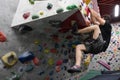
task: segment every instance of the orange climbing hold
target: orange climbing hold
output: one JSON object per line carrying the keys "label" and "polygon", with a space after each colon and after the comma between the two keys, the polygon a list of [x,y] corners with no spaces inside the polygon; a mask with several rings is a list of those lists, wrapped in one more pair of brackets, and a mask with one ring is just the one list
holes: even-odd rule
{"label": "orange climbing hold", "polygon": [[5,42],[6,40],[6,39],[5,35],[1,32],[0,33],[0,42]]}
{"label": "orange climbing hold", "polygon": [[40,61],[39,60],[36,56],[33,60],[33,63],[37,66],[38,66]]}

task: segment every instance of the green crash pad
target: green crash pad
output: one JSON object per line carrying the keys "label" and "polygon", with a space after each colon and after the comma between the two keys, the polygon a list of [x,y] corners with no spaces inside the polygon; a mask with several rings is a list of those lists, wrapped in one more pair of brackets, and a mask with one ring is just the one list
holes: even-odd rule
{"label": "green crash pad", "polygon": [[92,78],[96,76],[97,75],[101,75],[101,71],[94,70],[90,70],[90,71],[85,74],[85,75],[80,78],[80,80],[87,80]]}

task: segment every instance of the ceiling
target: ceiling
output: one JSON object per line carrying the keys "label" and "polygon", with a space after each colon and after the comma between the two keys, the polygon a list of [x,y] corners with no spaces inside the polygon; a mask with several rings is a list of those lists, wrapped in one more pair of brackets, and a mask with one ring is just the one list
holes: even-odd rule
{"label": "ceiling", "polygon": [[115,18],[117,17],[114,17],[114,8],[116,4],[119,4],[120,6],[120,0],[98,0],[98,3],[100,11],[101,16],[106,15],[110,15],[111,19],[111,22],[120,22],[120,14],[119,17]]}

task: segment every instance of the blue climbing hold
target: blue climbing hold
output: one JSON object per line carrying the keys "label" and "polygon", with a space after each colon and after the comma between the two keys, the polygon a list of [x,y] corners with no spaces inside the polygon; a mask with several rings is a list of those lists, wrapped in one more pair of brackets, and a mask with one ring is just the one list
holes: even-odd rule
{"label": "blue climbing hold", "polygon": [[29,51],[25,52],[19,56],[19,59],[21,63],[23,63],[31,60],[35,57],[33,53]]}

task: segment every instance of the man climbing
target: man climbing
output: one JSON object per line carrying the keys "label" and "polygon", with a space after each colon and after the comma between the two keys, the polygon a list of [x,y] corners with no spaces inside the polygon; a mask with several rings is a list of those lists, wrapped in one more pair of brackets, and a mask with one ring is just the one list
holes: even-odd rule
{"label": "man climbing", "polygon": [[92,21],[93,25],[78,30],[78,26],[76,22],[73,22],[72,29],[72,33],[76,35],[78,35],[87,33],[91,34],[88,36],[90,37],[83,41],[85,42],[82,43],[77,45],[76,48],[76,57],[75,55],[76,61],[74,66],[73,66],[69,69],[68,70],[69,73],[80,72],[81,70],[80,71],[81,64],[81,60],[83,55],[82,53],[84,52],[86,54],[90,53],[95,54],[99,53],[106,50],[109,44],[111,36],[111,30],[112,28],[109,22],[110,18],[107,16],[106,16],[103,18],[100,17],[99,14],[92,9],[90,9],[91,15],[91,23]]}

